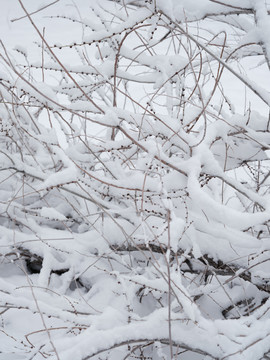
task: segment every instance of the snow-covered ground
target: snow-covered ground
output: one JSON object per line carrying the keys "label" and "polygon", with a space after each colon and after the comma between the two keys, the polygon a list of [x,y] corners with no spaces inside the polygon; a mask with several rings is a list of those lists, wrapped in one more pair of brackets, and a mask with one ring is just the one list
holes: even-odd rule
{"label": "snow-covered ground", "polygon": [[[53,353],[50,332],[64,360],[74,358],[77,354],[82,358],[119,343],[140,340],[147,335],[149,342],[156,339],[163,340],[167,335],[168,312],[167,305],[168,282],[166,276],[170,273],[174,292],[173,311],[169,308],[174,339],[192,348],[195,334],[199,348],[217,356],[231,351],[252,347],[255,342],[257,357],[261,350],[256,342],[268,336],[269,322],[262,310],[253,321],[250,329],[249,317],[229,318],[242,296],[264,305],[260,287],[265,286],[267,240],[260,241],[261,232],[256,226],[264,228],[269,216],[267,198],[227,172],[226,166],[236,167],[248,158],[249,150],[258,160],[267,143],[265,128],[269,107],[249,90],[229,71],[224,69],[222,85],[232,101],[237,117],[233,113],[212,117],[205,128],[206,137],[201,141],[199,124],[195,132],[182,130],[178,117],[162,116],[163,102],[154,104],[161,112],[157,121],[142,111],[140,100],[126,108],[122,99],[113,110],[110,101],[105,114],[89,111],[94,121],[107,121],[108,126],[123,125],[123,135],[113,138],[110,126],[104,137],[95,142],[95,126],[85,122],[85,128],[64,113],[63,124],[74,125],[74,130],[67,132],[71,147],[62,149],[53,140],[53,130],[63,130],[49,124],[48,112],[44,111],[44,134],[35,133],[30,122],[28,139],[35,156],[24,155],[28,163],[12,153],[3,159],[7,164],[14,155],[12,170],[18,165],[18,179],[12,183],[13,188],[1,188],[2,201],[8,204],[3,213],[13,210],[14,227],[4,229],[10,218],[4,218],[2,227],[6,232],[1,240],[5,248],[25,245],[21,256],[35,263],[34,255],[38,257],[39,269],[24,277],[19,267],[3,262],[0,266],[5,272],[0,276],[1,294],[7,303],[13,301],[15,309],[9,309],[5,315],[5,330],[13,335],[8,337],[4,331],[0,332],[0,360],[28,360],[46,345],[44,352]],[[87,0],[57,1],[54,6],[35,12],[53,1],[25,0],[24,4],[50,45],[71,43],[83,39],[85,29],[79,24],[72,26],[62,19],[49,19],[48,14],[73,16],[90,23],[92,14]],[[18,19],[24,15],[18,0],[0,0],[1,16],[0,37],[8,51],[20,65],[24,53],[32,63],[41,62],[43,54],[42,41],[27,18]],[[144,68],[146,76],[154,74],[154,85],[127,82],[136,100],[142,98],[149,89],[149,99],[164,81],[161,75],[163,69],[166,81],[171,65],[150,49],[151,56],[142,55],[131,47],[122,49],[127,58],[140,60],[139,69]],[[241,61],[238,70],[262,87],[268,97],[270,78],[265,64],[257,66],[261,58],[249,57]],[[76,102],[68,101],[64,86],[69,84],[67,77],[54,91],[41,83],[42,76],[41,67],[35,72],[38,86],[50,99],[77,106]],[[107,69],[98,63],[99,57],[114,56],[113,50],[105,42],[103,55],[100,50],[90,54],[98,69],[104,70],[101,76],[111,84],[106,75],[114,68],[109,60]],[[216,279],[198,259],[209,251],[212,261],[222,259],[226,270],[218,265]],[[80,72],[83,68],[74,54],[57,49],[60,59],[70,67],[78,65]],[[261,263],[258,271],[251,274],[259,284],[246,281],[242,267],[254,265],[258,258]],[[21,354],[25,347],[31,352],[29,356],[1,354],[1,350],[20,347]],[[220,179],[230,187],[227,195],[229,206],[220,199]],[[137,250],[142,248],[148,255],[149,245],[162,248],[150,260]],[[199,14],[204,8],[195,1],[182,0],[183,4]],[[119,83],[123,84],[121,76],[132,76],[133,68],[123,61],[123,74],[119,71]],[[24,181],[20,187],[20,171],[24,171],[31,180],[25,197]],[[80,82],[93,80],[94,96],[100,100],[95,91],[96,77],[77,75]],[[186,109],[193,120],[199,96]],[[87,101],[78,102],[82,114],[84,109],[93,105],[91,95]],[[179,256],[168,271],[167,265],[171,250]],[[254,114],[248,120],[241,116],[250,108],[259,112],[261,116]],[[45,75],[47,84],[56,84],[54,72]],[[78,100],[77,87],[70,89],[70,98]],[[223,158],[228,136],[230,160]],[[168,1],[158,0],[160,7],[169,12]],[[162,359],[162,342],[153,349]],[[52,105],[52,117],[61,109],[58,103]],[[22,343],[15,343],[25,332],[29,335]],[[248,211],[251,199],[255,209],[260,208],[257,212]],[[54,331],[47,331],[42,314],[46,315],[46,322]],[[199,177],[203,166],[209,178]],[[44,105],[34,89],[27,89]],[[14,326],[17,312],[20,312],[20,323]],[[196,141],[192,153],[185,149]],[[230,280],[234,271],[238,272],[234,283]],[[125,11],[119,11],[120,20],[125,19]],[[32,105],[30,97],[25,96],[27,105]],[[170,109],[169,86],[166,98]],[[104,86],[105,102],[109,86]],[[226,310],[229,316],[222,318],[222,310]],[[38,344],[33,351],[30,340]],[[97,31],[103,32],[97,19]],[[202,359],[202,355],[194,355],[192,359]],[[237,192],[232,204],[230,195]],[[238,138],[238,125],[243,133]],[[191,263],[184,263],[189,255]],[[260,333],[261,323],[266,327]],[[33,109],[33,115],[40,116]],[[224,167],[218,167],[218,160]],[[4,66],[0,72],[8,70]],[[183,265],[183,274],[179,269]],[[178,5],[176,0],[171,5]]]}

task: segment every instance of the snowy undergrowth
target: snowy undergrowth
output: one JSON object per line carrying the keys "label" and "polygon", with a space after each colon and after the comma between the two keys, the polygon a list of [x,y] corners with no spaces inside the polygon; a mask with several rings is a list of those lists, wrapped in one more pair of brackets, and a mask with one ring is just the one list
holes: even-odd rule
{"label": "snowy undergrowth", "polygon": [[[215,359],[252,360],[267,359],[270,351],[269,284],[269,146],[270,142],[268,109],[270,104],[270,92],[260,83],[254,82],[244,70],[245,60],[253,60],[269,76],[269,44],[267,37],[270,8],[261,0],[147,1],[87,1],[87,10],[83,13],[67,1],[45,8],[52,30],[60,22],[80,36],[62,40],[63,34],[55,31],[54,42],[47,43],[47,34],[19,0],[20,6],[40,38],[37,48],[41,58],[31,61],[22,45],[16,48],[16,62],[1,42],[0,105],[1,130],[0,171],[1,212],[0,269],[0,356],[26,360],[55,359],[59,360],[116,359]],[[229,91],[227,76],[233,77],[236,87],[247,89],[246,102],[241,104]],[[264,111],[253,110],[253,99],[262,103]]]}

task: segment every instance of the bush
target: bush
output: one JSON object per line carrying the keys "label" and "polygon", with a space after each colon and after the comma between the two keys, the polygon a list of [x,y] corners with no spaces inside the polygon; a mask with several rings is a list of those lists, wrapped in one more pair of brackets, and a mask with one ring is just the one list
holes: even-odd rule
{"label": "bush", "polygon": [[[258,65],[269,76],[268,11],[263,1],[147,1],[89,1],[89,11],[80,17],[74,9],[64,14],[62,1],[58,14],[53,5],[46,9],[53,25],[63,21],[69,32],[83,30],[74,43],[70,37],[60,44],[55,31],[55,43],[50,45],[34,19],[19,0],[26,16],[40,36],[41,61],[31,62],[23,48],[17,47],[16,63],[1,43],[1,184],[1,257],[0,302],[1,310],[0,353],[15,354],[14,359],[144,359],[268,359],[269,346],[269,173],[269,93],[259,84],[250,80],[243,70],[250,63]],[[244,103],[235,95],[234,88],[248,92]]]}

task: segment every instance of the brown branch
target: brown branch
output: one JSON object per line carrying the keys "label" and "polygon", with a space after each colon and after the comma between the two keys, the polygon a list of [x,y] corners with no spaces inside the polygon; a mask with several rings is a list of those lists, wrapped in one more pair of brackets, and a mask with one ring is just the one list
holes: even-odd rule
{"label": "brown branch", "polygon": [[[33,15],[51,6],[60,1],[61,0],[56,0],[51,3],[42,7],[37,10],[30,13],[29,14],[29,15]],[[13,22],[23,19],[27,17],[27,15],[25,15],[18,18],[12,19],[11,18],[11,22]]]}

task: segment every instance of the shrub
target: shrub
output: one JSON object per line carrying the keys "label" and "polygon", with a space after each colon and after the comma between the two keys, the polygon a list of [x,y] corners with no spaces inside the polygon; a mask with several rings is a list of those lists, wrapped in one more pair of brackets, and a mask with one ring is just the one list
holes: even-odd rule
{"label": "shrub", "polygon": [[[263,1],[154,1],[89,1],[89,10],[80,17],[73,8],[70,15],[64,14],[63,5],[55,11],[56,2],[46,10],[53,25],[63,21],[76,35],[81,28],[83,34],[74,42],[69,38],[60,44],[55,31],[55,44],[49,44],[45,33],[19,0],[21,7],[39,35],[40,61],[31,62],[23,48],[18,47],[15,62],[1,42],[1,189],[1,262],[0,297],[1,314],[0,351],[5,354],[14,353],[22,359],[86,360],[91,359],[266,359],[269,351],[269,165],[269,94],[260,84],[251,81],[243,70],[247,63],[258,64],[267,77],[269,72],[268,11]],[[247,94],[245,104],[233,91],[234,86]],[[253,104],[259,98],[256,112]]]}

